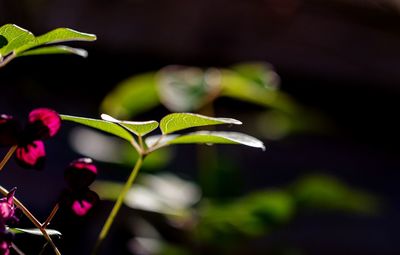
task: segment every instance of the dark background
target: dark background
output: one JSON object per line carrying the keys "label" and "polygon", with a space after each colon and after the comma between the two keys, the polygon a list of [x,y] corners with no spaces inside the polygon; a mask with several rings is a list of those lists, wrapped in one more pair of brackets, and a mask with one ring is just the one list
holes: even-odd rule
{"label": "dark background", "polygon": [[[335,132],[325,136],[298,135],[274,142],[266,141],[268,149],[265,153],[241,148],[242,165],[246,167],[245,183],[249,190],[282,185],[305,173],[318,171],[334,175],[351,185],[368,191],[379,196],[383,203],[382,214],[372,217],[358,217],[338,214],[303,216],[272,238],[289,242],[305,250],[307,254],[400,254],[398,228],[400,211],[398,183],[400,175],[398,110],[400,94],[400,12],[400,6],[395,1],[283,0],[180,1],[140,0],[99,1],[89,0],[37,0],[0,0],[0,24],[15,23],[39,35],[57,27],[69,27],[82,31],[96,34],[99,40],[94,43],[74,43],[90,51],[87,60],[72,56],[45,56],[17,59],[0,71],[1,98],[0,105],[1,112],[13,114],[22,118],[34,107],[42,106],[51,107],[62,113],[81,116],[98,117],[100,101],[120,81],[133,74],[157,69],[170,64],[225,67],[238,62],[259,60],[271,62],[282,79],[282,90],[290,94],[300,103],[320,111],[334,123]],[[66,125],[59,136],[46,144],[49,156],[46,171],[39,173],[19,169],[11,163],[0,177],[5,186],[19,185],[18,195],[43,218],[50,209],[62,188],[62,167],[76,156],[67,145],[67,137],[70,126]],[[99,229],[94,228],[88,235],[91,242]],[[90,232],[75,222],[75,226],[85,233]],[[73,254],[77,254],[77,250],[66,247]]]}

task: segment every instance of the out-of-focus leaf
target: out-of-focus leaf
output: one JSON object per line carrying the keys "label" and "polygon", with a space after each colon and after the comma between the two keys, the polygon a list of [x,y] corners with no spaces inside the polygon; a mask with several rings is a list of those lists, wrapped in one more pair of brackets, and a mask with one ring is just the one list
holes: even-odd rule
{"label": "out-of-focus leaf", "polygon": [[201,207],[200,214],[199,223],[196,230],[197,237],[201,240],[219,244],[230,243],[241,238],[261,235],[280,225],[285,223],[292,218],[294,211],[294,204],[290,195],[282,191],[265,191],[248,195],[242,198],[228,203],[222,204],[211,203],[205,204]]}
{"label": "out-of-focus leaf", "polygon": [[[160,213],[170,215],[182,215],[194,204],[199,201],[201,194],[199,188],[194,184],[171,174],[161,174],[155,175],[145,174],[141,174],[137,183],[135,183],[128,193],[125,199],[126,206],[136,209]],[[103,199],[116,200],[123,187],[123,183],[118,183],[106,181],[96,181],[92,187],[99,195]]]}
{"label": "out-of-focus leaf", "polygon": [[62,119],[62,120],[69,121],[81,124],[87,126],[91,127],[98,130],[115,135],[124,139],[130,142],[131,142],[133,138],[131,134],[123,128],[121,127],[117,124],[110,122],[102,120],[87,118],[73,116],[65,115],[60,115]]}
{"label": "out-of-focus leaf", "polygon": [[134,76],[118,84],[114,90],[113,90],[106,96],[101,105],[102,111],[118,118],[130,118],[140,113],[144,112],[153,108],[160,104],[156,86],[155,73],[154,72]]}
{"label": "out-of-focus leaf", "polygon": [[[138,159],[138,153],[133,147],[117,137],[106,135],[96,130],[83,127],[75,127],[70,133],[69,140],[72,148],[80,154],[98,161],[117,164],[122,164],[128,166],[132,166],[134,162]],[[173,151],[169,148],[163,148],[165,149],[155,151],[148,155],[142,166],[145,171],[149,170],[154,171],[162,169],[171,160]]]}
{"label": "out-of-focus leaf", "polygon": [[99,196],[102,200],[107,200],[116,201],[119,195],[123,188],[124,184],[124,183],[109,181],[98,181],[100,180],[96,181],[91,185],[91,189],[93,189]]}
{"label": "out-of-focus leaf", "polygon": [[332,177],[321,175],[312,175],[301,179],[292,186],[293,197],[294,196],[300,207],[312,209],[339,210],[348,212],[365,213],[375,213],[378,209],[378,203],[375,197],[365,192],[352,188],[336,179]]}
{"label": "out-of-focus leaf", "polygon": [[181,130],[194,127],[206,126],[210,125],[229,124],[241,125],[243,122],[230,118],[218,118],[210,117],[198,114],[188,113],[173,113],[164,117],[160,122],[160,128],[163,134],[167,134],[175,132]]}
{"label": "out-of-focus leaf", "polygon": [[236,73],[229,70],[223,70],[221,75],[221,87],[222,85],[221,95],[245,101],[267,107],[280,110],[289,113],[294,113],[298,111],[298,106],[291,100],[289,96],[277,90],[268,89],[257,84]]}
{"label": "out-of-focus leaf", "polygon": [[159,71],[157,82],[160,99],[163,104],[171,111],[176,112],[193,111],[197,111],[203,106],[217,97],[220,89],[220,70],[213,68],[211,68],[204,71],[201,69],[196,67],[176,66],[167,66]]}
{"label": "out-of-focus leaf", "polygon": [[87,51],[83,49],[69,47],[67,46],[59,45],[57,46],[49,46],[37,48],[27,51],[21,53],[20,56],[42,55],[57,54],[73,54],[78,55],[82,57],[87,57],[88,55]]}
{"label": "out-of-focus leaf", "polygon": [[246,62],[244,63],[240,63],[235,65],[231,67],[231,69],[251,82],[253,82],[263,88],[272,90],[276,90],[279,86],[279,77],[273,69],[272,65],[264,62]]}
{"label": "out-of-focus leaf", "polygon": [[[26,234],[37,235],[42,236],[43,235],[41,231],[39,229],[35,228],[28,229],[20,228],[9,228],[10,231],[15,234]],[[46,231],[50,236],[53,235],[58,236],[62,236],[61,232],[58,231],[53,229],[46,229]]]}
{"label": "out-of-focus leaf", "polygon": [[153,120],[151,121],[139,121],[141,122],[133,121],[124,121],[118,120],[106,114],[102,114],[101,117],[103,120],[119,124],[138,136],[142,136],[147,134],[154,130],[159,126],[158,122]]}
{"label": "out-of-focus leaf", "polygon": [[[236,132],[214,131],[200,131],[181,135],[171,135],[163,136],[159,142],[161,144],[193,144],[197,143],[204,144],[239,144],[262,149],[262,150],[266,150],[263,142],[251,136],[242,133]],[[161,136],[153,136],[146,139],[147,146],[152,146],[157,139]]]}
{"label": "out-of-focus leaf", "polygon": [[295,114],[289,114],[285,112],[277,110],[269,110],[261,113],[257,115],[256,120],[256,124],[255,128],[258,133],[264,137],[269,139],[276,140],[280,139],[288,135],[299,133],[326,134],[332,131],[333,126],[327,118],[321,114],[315,111],[307,109],[308,110],[303,109]]}
{"label": "out-of-focus leaf", "polygon": [[[154,151],[146,156],[146,160],[143,163],[142,167],[144,171],[151,172],[157,172],[161,170],[172,160],[173,154],[173,149],[167,147],[162,149]],[[121,153],[122,161],[123,164],[131,166],[134,161],[135,163],[138,158],[138,153],[130,146],[125,145],[120,152]]]}
{"label": "out-of-focus leaf", "polygon": [[169,243],[164,243],[161,248],[159,252],[155,255],[193,255],[193,252],[189,250],[186,250],[185,247],[180,246],[171,244]]}

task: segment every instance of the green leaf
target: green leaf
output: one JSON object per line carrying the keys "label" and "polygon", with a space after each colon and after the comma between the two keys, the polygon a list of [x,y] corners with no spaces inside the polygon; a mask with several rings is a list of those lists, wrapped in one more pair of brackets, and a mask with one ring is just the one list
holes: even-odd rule
{"label": "green leaf", "polygon": [[330,210],[359,213],[372,214],[379,211],[379,204],[376,197],[364,191],[354,188],[331,176],[328,176],[316,174],[303,177],[299,180],[291,187],[293,195],[296,199],[299,207],[315,209]]}
{"label": "green leaf", "polygon": [[292,100],[289,96],[277,90],[272,90],[258,84],[245,77],[234,72],[225,69],[222,73],[222,80],[221,84],[222,88],[221,92],[221,96],[224,96],[233,98],[252,103],[266,107],[275,109],[280,110],[284,112],[293,114],[298,112],[299,108]]}
{"label": "green leaf", "polygon": [[115,89],[110,92],[104,99],[101,105],[102,111],[118,118],[130,118],[140,113],[144,112],[153,108],[160,104],[155,78],[155,73],[152,72],[131,77],[117,85]]}
{"label": "green leaf", "polygon": [[95,36],[97,35],[80,32],[69,28],[58,28],[39,36],[37,36],[38,45],[53,43],[65,42],[72,41],[94,41],[98,38]]}
{"label": "green leaf", "polygon": [[101,117],[103,120],[118,124],[124,127],[130,131],[138,136],[142,136],[147,134],[154,130],[158,127],[158,122],[156,121],[143,121],[139,122],[135,121],[124,121],[118,120],[106,114],[101,114]]}
{"label": "green leaf", "polygon": [[6,41],[6,44],[1,48],[0,49],[0,57],[3,57],[9,54],[15,50],[23,46],[28,44],[33,45],[36,41],[35,36],[30,32],[16,25],[12,24],[7,24],[0,27],[0,35],[4,37]]}
{"label": "green leaf", "polygon": [[223,203],[215,201],[210,201],[200,204],[198,223],[196,227],[196,236],[200,241],[213,243],[218,245],[231,244],[236,241],[242,241],[246,238],[263,235],[288,222],[293,216],[295,212],[295,204],[291,196],[287,192],[276,190],[267,190],[249,194],[241,198]]}
{"label": "green leaf", "polygon": [[74,54],[86,58],[88,54],[86,50],[82,49],[74,48],[66,46],[60,45],[58,46],[52,46],[42,47],[26,51],[19,54],[19,56],[43,55],[46,54]]}
{"label": "green leaf", "polygon": [[230,68],[235,72],[245,78],[249,80],[249,82],[253,82],[263,88],[272,90],[276,90],[279,86],[279,82],[280,82],[279,78],[277,74],[273,69],[273,68],[270,64],[263,62],[243,62],[245,63],[240,63],[233,66]]}
{"label": "green leaf", "polygon": [[99,130],[115,135],[124,139],[130,142],[131,142],[133,138],[131,134],[128,131],[121,127],[117,124],[102,120],[87,118],[73,116],[65,115],[60,115],[62,119],[63,120],[67,121],[71,121],[77,123],[91,127],[95,129]]}
{"label": "green leaf", "polygon": [[[20,228],[9,228],[10,231],[15,234],[20,234],[24,233],[26,234],[37,235],[42,236],[43,235],[41,231],[37,228],[26,229]],[[62,236],[62,233],[56,230],[52,229],[46,229],[46,231],[50,236],[53,235],[58,236]]]}
{"label": "green leaf", "polygon": [[[182,135],[172,135],[164,136],[159,143],[163,146],[165,145],[180,144],[193,144],[197,143],[204,144],[239,144],[262,149],[262,150],[266,150],[263,142],[251,136],[242,133],[234,132],[212,131],[200,131]],[[146,139],[146,143],[149,147],[155,144],[153,143],[161,136],[152,136]]]}
{"label": "green leaf", "polygon": [[204,70],[196,67],[180,66],[167,66],[159,71],[157,78],[157,83],[161,102],[172,112],[176,112],[197,111],[209,102],[215,99],[219,95],[221,78],[219,69],[211,68]]}
{"label": "green leaf", "polygon": [[[0,28],[0,61],[6,56],[13,52],[17,56],[22,56],[44,54],[76,54],[82,56],[87,56],[87,52],[80,49],[75,49],[67,46],[49,47],[37,48],[49,44],[72,41],[93,41],[97,39],[95,35],[80,32],[67,28],[58,28],[40,36],[36,37],[30,32],[13,24],[6,24]],[[32,52],[28,51],[32,50]]]}
{"label": "green leaf", "polygon": [[[92,34],[83,33],[67,28],[57,28],[45,34],[36,37],[32,43],[26,44],[22,46],[15,49],[16,52],[19,56],[23,52],[29,51],[32,48],[50,44],[73,41],[92,41],[96,40],[96,36]],[[54,52],[51,54],[55,54]]]}
{"label": "green leaf", "polygon": [[225,124],[231,124],[240,125],[243,123],[235,119],[229,118],[219,118],[209,117],[202,115],[190,113],[173,113],[164,117],[160,122],[160,128],[163,134],[168,134],[177,131],[189,128],[196,127],[212,125]]}

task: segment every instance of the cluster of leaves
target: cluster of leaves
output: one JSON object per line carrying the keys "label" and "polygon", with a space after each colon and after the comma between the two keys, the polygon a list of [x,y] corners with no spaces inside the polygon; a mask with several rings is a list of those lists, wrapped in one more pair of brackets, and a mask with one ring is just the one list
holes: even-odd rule
{"label": "cluster of leaves", "polygon": [[228,68],[212,68],[202,69],[197,67],[181,66],[168,66],[158,71],[133,76],[119,83],[104,99],[101,106],[101,111],[120,118],[130,118],[150,110],[161,104],[172,112],[201,112],[209,107],[218,99],[223,97],[241,101],[256,105],[266,109],[258,112],[256,116],[256,125],[252,127],[252,132],[257,131],[266,138],[277,139],[294,132],[305,131],[319,131],[326,127],[325,122],[321,116],[299,105],[288,95],[279,89],[280,81],[278,76],[270,64],[262,62],[239,63]]}
{"label": "cluster of leaves", "polygon": [[58,44],[71,41],[92,41],[96,40],[96,35],[84,33],[67,28],[58,28],[39,36],[36,36],[29,31],[13,24],[7,24],[0,27],[0,67],[4,66],[14,58],[24,56],[50,54],[75,54],[84,57],[88,56],[86,50]]}
{"label": "cluster of leaves", "polygon": [[[78,117],[65,115],[61,115],[62,120],[71,121],[91,127],[120,137],[130,142],[135,149],[141,154],[146,155],[158,149],[169,145],[178,144],[192,144],[196,143],[203,144],[241,144],[257,148],[266,149],[260,140],[245,134],[236,132],[216,131],[198,131],[185,134],[172,134],[178,131],[184,130],[189,128],[223,124],[238,125],[243,124],[239,121],[231,118],[219,118],[209,117],[202,115],[190,113],[173,113],[164,117],[159,123],[153,120],[149,121],[122,121],[105,114],[101,114],[102,120]],[[159,127],[162,134],[147,137],[142,144],[142,137],[153,131]],[[139,140],[137,143],[135,139],[135,135]]]}
{"label": "cluster of leaves", "polygon": [[[185,243],[168,243],[157,235],[152,236],[154,242],[159,242],[163,248],[151,253],[158,254],[174,254],[174,250],[178,249],[187,254],[191,254],[200,247],[213,247],[213,251],[218,250],[218,254],[231,254],[223,251],[225,247],[235,249],[249,239],[272,233],[283,226],[288,224],[296,217],[304,213],[331,211],[345,213],[373,215],[378,211],[379,205],[376,197],[359,189],[353,188],[331,176],[316,174],[306,176],[289,185],[275,189],[260,190],[238,198],[225,200],[205,199],[200,196],[201,191],[197,185],[170,174],[163,173],[155,175],[144,173],[125,198],[125,205],[146,217],[146,213],[156,213],[164,216],[165,224],[178,231],[185,237]],[[123,185],[113,182],[98,181],[93,187],[103,199],[116,200]],[[135,230],[139,244],[141,236],[149,238],[148,234],[144,229],[142,234],[139,226]],[[154,226],[158,231],[160,222]],[[159,231],[166,228],[163,224]],[[154,219],[154,215],[148,219]],[[194,243],[194,247],[189,246]]]}

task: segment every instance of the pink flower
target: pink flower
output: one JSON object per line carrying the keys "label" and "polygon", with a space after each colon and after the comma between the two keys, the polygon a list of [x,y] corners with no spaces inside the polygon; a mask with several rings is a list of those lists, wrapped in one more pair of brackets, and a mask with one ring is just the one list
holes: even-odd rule
{"label": "pink flower", "polygon": [[27,125],[22,129],[17,121],[12,116],[6,115],[0,115],[0,146],[6,146],[17,145],[16,154],[16,161],[23,167],[29,168],[42,169],[46,153],[43,140],[53,137],[58,131],[61,125],[61,119],[57,112],[46,108],[39,108],[30,112]]}
{"label": "pink flower", "polygon": [[91,184],[93,183],[97,175],[97,168],[93,163],[92,159],[88,158],[80,158],[70,163],[70,165],[66,168],[64,177],[70,188],[76,190],[87,188]]}
{"label": "pink flower", "polygon": [[69,210],[73,213],[78,216],[85,216],[95,205],[98,202],[99,198],[97,194],[93,191],[88,188],[85,189],[77,190],[66,189],[63,193],[60,201],[60,205]]}
{"label": "pink flower", "polygon": [[6,255],[10,254],[10,249],[12,242],[13,238],[13,234],[6,229],[6,223],[11,221],[15,221],[18,220],[15,215],[14,196],[16,189],[17,188],[13,188],[8,194],[7,197],[1,198],[0,201],[0,255]]}
{"label": "pink flower", "polygon": [[80,216],[85,216],[94,206],[99,199],[98,195],[94,192],[89,189],[89,185],[93,183],[97,175],[97,169],[93,162],[90,158],[80,158],[70,163],[70,165],[66,168],[65,173],[65,179],[68,185],[68,189],[65,190],[62,196],[60,204],[72,211],[75,215]]}
{"label": "pink flower", "polygon": [[16,189],[17,188],[13,188],[8,194],[7,197],[1,198],[0,201],[0,225],[3,225],[7,222],[11,220],[15,220],[15,211],[14,200],[14,196]]}

